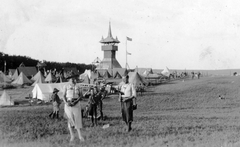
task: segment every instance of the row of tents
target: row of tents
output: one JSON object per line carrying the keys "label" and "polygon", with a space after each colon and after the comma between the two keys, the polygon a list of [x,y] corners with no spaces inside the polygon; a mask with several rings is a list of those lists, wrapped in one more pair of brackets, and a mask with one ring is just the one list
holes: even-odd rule
{"label": "row of tents", "polygon": [[[40,71],[34,76],[33,76],[31,80],[27,78],[27,77],[22,71],[15,80],[11,82],[11,79],[8,78],[4,73],[0,72],[0,82],[10,82],[13,84],[17,84],[19,85],[26,84],[30,84],[34,87],[32,91],[32,98],[36,98],[45,101],[49,101],[53,90],[55,88],[59,89],[59,95],[62,99],[63,95],[63,88],[66,83],[67,85],[67,82],[52,83],[46,83],[46,81],[50,81],[54,79],[55,78],[51,73],[45,78]],[[149,81],[148,82],[148,78],[158,78],[163,75],[160,74],[156,74],[151,72],[145,72],[144,74],[140,74],[136,71],[132,72],[127,72],[127,71],[123,69],[120,70],[110,71],[115,76],[112,78],[122,78],[122,76],[129,75],[129,82],[134,84],[135,86],[142,85],[147,85]],[[79,79],[81,79],[81,83],[79,83],[79,85],[85,87],[90,85],[92,79],[101,78],[105,77],[106,76],[112,77],[109,71],[104,70],[95,72],[89,71],[91,70],[85,70],[84,74],[79,75]],[[11,99],[11,97],[4,91],[0,99],[0,105],[13,105],[14,103]],[[169,69],[165,69],[167,70],[163,70],[162,74],[166,74],[165,76],[170,73]]]}
{"label": "row of tents", "polygon": [[[32,91],[32,98],[36,98],[45,101],[49,101],[52,93],[53,89],[56,88],[60,91],[59,92],[58,94],[60,98],[63,98],[63,88],[67,83],[68,82],[56,83],[41,83],[35,82],[39,80],[40,79],[36,77],[38,76],[33,76],[36,78],[34,83],[34,87]],[[141,84],[143,85],[147,83],[147,81],[137,72],[130,72],[128,73],[129,77],[129,81],[135,85],[139,85]],[[4,91],[1,97],[0,101],[0,105],[13,105],[13,102],[8,94]],[[19,83],[17,82],[24,83],[31,83],[31,82],[22,72],[19,76],[13,83]],[[80,85],[78,86],[86,87],[92,85],[83,82],[81,83],[77,83]],[[38,74],[36,75],[40,76],[42,75]],[[85,73],[86,74],[88,71],[85,72]],[[89,76],[84,76],[87,77]],[[83,76],[82,74],[81,76]]]}
{"label": "row of tents", "polygon": [[56,77],[53,76],[51,72],[48,74],[46,78],[44,77],[40,71],[35,75],[35,76],[31,78],[31,80],[22,72],[14,78],[7,76],[2,72],[0,72],[0,83],[10,83],[14,85],[19,85],[28,84],[33,86],[37,83],[47,83],[47,82],[51,83],[51,82],[56,80]]}
{"label": "row of tents", "polygon": [[[65,82],[61,83],[39,83],[35,84],[35,85],[32,91],[32,97],[35,98],[45,101],[49,101],[51,95],[54,88],[56,88],[60,91],[59,92],[58,94],[60,98],[63,98],[63,88],[67,83],[68,82]],[[138,85],[142,84],[143,85],[147,83],[147,81],[137,72],[130,72],[129,74],[128,72],[129,78],[129,82],[133,83],[134,85]],[[83,82],[82,83],[78,83],[78,85],[82,87],[87,87],[92,85]]]}
{"label": "row of tents", "polygon": [[[0,72],[0,83],[6,82],[4,83],[10,83],[15,85],[19,85],[28,84],[34,86],[38,83],[55,83],[67,82],[60,76],[56,77],[50,72],[45,78],[43,75],[40,71],[36,74],[30,79],[22,72],[18,75],[16,71],[17,71],[17,69],[12,77],[7,76],[2,72]],[[93,83],[93,80],[96,79],[110,79],[108,78],[121,79],[123,75],[124,76],[128,74],[129,74],[127,70],[123,68],[119,68],[119,69],[116,68],[111,71],[107,70],[98,70],[94,72],[93,72],[90,70],[85,70],[85,72],[80,75],[79,78],[82,82],[88,84]],[[164,76],[169,76],[170,72],[170,70],[166,67],[167,68],[163,70],[161,74],[157,73],[154,73],[150,70],[143,72],[145,73],[140,74],[137,72],[139,75],[144,81],[148,81],[154,79],[159,79]]]}

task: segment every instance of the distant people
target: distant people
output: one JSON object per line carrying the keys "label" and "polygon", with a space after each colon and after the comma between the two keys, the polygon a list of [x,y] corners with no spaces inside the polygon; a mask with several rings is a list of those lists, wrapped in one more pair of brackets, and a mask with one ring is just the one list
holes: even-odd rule
{"label": "distant people", "polygon": [[191,72],[192,76],[192,79],[194,79],[194,77],[195,73],[193,72]]}
{"label": "distant people", "polygon": [[237,76],[238,75],[236,71],[235,73],[234,71],[233,76]]}
{"label": "distant people", "polygon": [[73,128],[75,128],[77,130],[80,141],[84,141],[84,139],[81,133],[81,130],[79,129],[83,128],[82,118],[82,114],[80,101],[83,95],[82,94],[82,90],[76,83],[78,75],[70,75],[70,77],[68,77],[69,81],[69,84],[64,86],[64,92],[63,97],[64,95],[64,101],[65,105],[64,108],[65,114],[68,120],[68,126],[70,133],[71,139],[70,137],[70,141],[71,143],[74,139],[74,137]]}
{"label": "distant people", "polygon": [[59,109],[60,111],[59,107],[61,103],[61,101],[58,95],[59,90],[55,88],[54,87],[53,93],[51,97],[51,99],[53,107],[53,112],[49,114],[50,119],[51,118],[55,118],[59,119]]}
{"label": "distant people", "polygon": [[142,95],[144,91],[144,85],[140,83],[140,84],[137,88],[137,92],[139,92],[141,96],[142,96]]}
{"label": "distant people", "polygon": [[198,79],[200,79],[200,77],[201,73],[199,71],[197,74]]}
{"label": "distant people", "polygon": [[[120,88],[121,97],[120,95],[119,100],[121,103],[121,109],[123,121],[125,122],[127,126],[127,130],[128,132],[132,130],[131,123],[132,125],[133,118],[133,114],[134,106],[136,107],[136,90],[133,84],[129,83],[129,75],[122,77],[123,83]],[[134,105],[133,103],[133,98],[134,100]]]}
{"label": "distant people", "polygon": [[99,96],[98,101],[98,108],[97,106],[98,112],[100,113],[100,117],[102,121],[103,119],[103,100],[106,96],[107,92],[106,92],[104,84],[102,87],[98,82],[94,83],[96,84],[96,86],[98,93],[98,98]]}

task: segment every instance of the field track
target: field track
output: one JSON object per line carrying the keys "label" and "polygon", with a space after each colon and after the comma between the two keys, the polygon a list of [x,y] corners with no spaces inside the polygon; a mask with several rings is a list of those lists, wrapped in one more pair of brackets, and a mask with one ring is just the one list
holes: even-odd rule
{"label": "field track", "polygon": [[[204,147],[236,147],[240,146],[240,91],[240,77],[228,77],[204,77],[200,79],[192,79],[179,80],[156,86],[148,87],[146,91],[143,95],[138,97],[138,108],[134,113],[133,131],[129,133],[125,133],[123,121],[121,121],[120,106],[117,100],[117,96],[110,96],[104,100],[104,114],[106,117],[106,121],[99,121],[99,126],[91,128],[89,119],[84,118],[84,127],[83,132],[86,142],[80,142],[77,140],[73,146],[138,146],[185,147],[189,146]],[[0,108],[0,145],[13,147],[24,146],[28,147],[33,146],[37,147],[60,146],[69,146],[69,134],[67,128],[66,121],[63,117],[60,121],[48,119],[47,115],[51,112],[51,105],[44,105],[34,106],[24,105],[18,106]],[[7,92],[17,101],[24,101],[25,97],[31,89],[29,88],[7,90]],[[110,128],[102,129],[103,124],[110,124]],[[82,106],[85,106],[86,100],[82,102]],[[61,104],[61,115],[63,112],[63,107]]]}

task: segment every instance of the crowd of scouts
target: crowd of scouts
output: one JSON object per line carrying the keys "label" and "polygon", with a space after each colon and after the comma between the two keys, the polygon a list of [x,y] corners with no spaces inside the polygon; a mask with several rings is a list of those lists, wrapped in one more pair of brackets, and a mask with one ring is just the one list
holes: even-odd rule
{"label": "crowd of scouts", "polygon": [[[64,88],[63,100],[64,106],[64,115],[66,119],[67,117],[68,123],[68,127],[70,134],[70,142],[74,141],[75,137],[73,131],[74,127],[77,130],[80,141],[84,141],[85,140],[81,132],[81,128],[83,128],[83,124],[82,121],[83,115],[89,116],[91,117],[92,125],[90,126],[97,126],[97,119],[98,121],[97,113],[98,109],[100,113],[100,118],[103,119],[103,115],[102,108],[103,104],[102,101],[105,96],[102,89],[96,84],[95,86],[91,86],[86,93],[83,94],[82,89],[77,84],[77,75],[73,75],[68,78],[69,80],[69,84],[65,85]],[[128,132],[132,130],[132,126],[131,126],[133,119],[133,110],[137,109],[136,98],[136,90],[133,84],[129,83],[129,79],[128,75],[122,78],[123,82],[118,87],[119,99],[118,99],[121,104],[121,111],[123,120],[126,124],[127,127],[126,130]],[[53,112],[49,114],[49,118],[59,118],[59,107],[62,102],[58,95],[59,90],[54,87],[53,93],[51,97],[53,108]],[[85,109],[85,113],[82,113],[81,103],[83,97],[88,97],[88,103]]]}

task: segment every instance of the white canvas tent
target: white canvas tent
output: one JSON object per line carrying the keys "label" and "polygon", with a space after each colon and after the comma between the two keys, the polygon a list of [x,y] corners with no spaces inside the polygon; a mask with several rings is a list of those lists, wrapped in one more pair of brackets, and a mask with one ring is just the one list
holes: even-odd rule
{"label": "white canvas tent", "polygon": [[16,80],[19,75],[18,74],[18,70],[16,69],[12,77],[13,80]]}
{"label": "white canvas tent", "polygon": [[83,73],[79,75],[79,79],[83,80],[87,75],[89,77],[87,73],[83,72],[85,73]]}
{"label": "white canvas tent", "polygon": [[89,84],[90,84],[90,79],[87,74],[84,78],[83,76],[81,80],[82,80],[82,83]]}
{"label": "white canvas tent", "polygon": [[34,86],[38,83],[45,83],[45,79],[41,72],[40,71],[32,78],[35,82],[31,85]]}
{"label": "white canvas tent", "polygon": [[129,77],[129,82],[131,83],[135,86],[139,86],[141,83],[143,85],[145,83],[145,79],[144,79],[140,76],[138,72],[132,72],[128,73]]}
{"label": "white canvas tent", "polygon": [[11,98],[7,93],[5,90],[4,90],[2,95],[0,99],[0,106],[5,106],[14,105],[14,102]]}
{"label": "white canvas tent", "polygon": [[34,81],[35,81],[39,79],[40,78],[44,79],[44,77],[42,73],[40,72],[42,71],[39,71],[34,75],[35,76],[30,79]]}
{"label": "white canvas tent", "polygon": [[161,73],[166,76],[169,76],[170,74],[170,70],[166,67]]}
{"label": "white canvas tent", "polygon": [[85,70],[85,72],[83,73],[87,74],[90,79],[91,79],[91,70]]}
{"label": "white canvas tent", "polygon": [[50,98],[52,94],[54,88],[57,88],[59,90],[58,94],[60,98],[63,98],[63,88],[65,84],[66,86],[67,82],[63,83],[37,83],[34,87],[32,91],[33,97],[34,98],[35,98],[45,101],[50,101]]}
{"label": "white canvas tent", "polygon": [[[32,95],[34,95],[31,97],[35,98],[45,101],[49,101],[50,99],[54,88],[57,88],[59,90],[58,94],[61,99],[63,98],[64,86],[64,85],[68,84],[68,82],[64,82],[64,83],[37,83],[34,87],[32,91]],[[90,85],[91,84],[78,83],[79,86],[85,87]]]}
{"label": "white canvas tent", "polygon": [[53,72],[49,72],[49,73],[45,79],[46,82],[53,83],[56,79],[56,77],[51,73]]}
{"label": "white canvas tent", "polygon": [[23,72],[21,72],[17,79],[12,82],[12,84],[16,84],[21,85],[26,84],[30,84],[33,82],[31,81],[27,78]]}
{"label": "white canvas tent", "polygon": [[11,79],[7,77],[4,73],[0,71],[0,83],[10,83],[11,81]]}

